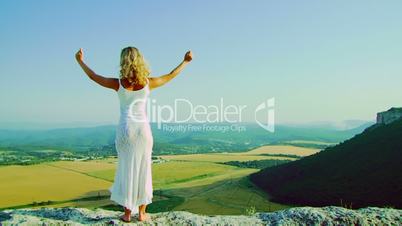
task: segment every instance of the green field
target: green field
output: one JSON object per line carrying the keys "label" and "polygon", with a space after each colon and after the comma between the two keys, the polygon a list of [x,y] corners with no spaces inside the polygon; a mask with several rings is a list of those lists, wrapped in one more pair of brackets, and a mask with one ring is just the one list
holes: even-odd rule
{"label": "green field", "polygon": [[[316,152],[318,150],[288,146],[270,146],[260,148],[249,152],[235,153],[176,155],[162,156],[168,162],[158,163],[153,163],[152,168],[154,192],[154,201],[149,207],[150,211],[183,210],[201,214],[245,214],[246,209],[253,206],[259,211],[272,211],[289,207],[268,201],[267,195],[251,184],[247,176],[259,169],[243,168],[221,164],[221,162],[234,161],[244,161],[268,159],[292,159],[285,157],[265,156],[260,154],[296,154],[302,156]],[[57,207],[66,206],[72,206],[92,208],[97,207],[120,209],[115,203],[109,200],[110,193],[108,189],[113,182],[117,160],[116,157],[102,160],[82,161],[62,161],[24,166],[6,166],[0,167],[0,180],[8,183],[0,183],[0,208],[11,208],[49,206]]]}

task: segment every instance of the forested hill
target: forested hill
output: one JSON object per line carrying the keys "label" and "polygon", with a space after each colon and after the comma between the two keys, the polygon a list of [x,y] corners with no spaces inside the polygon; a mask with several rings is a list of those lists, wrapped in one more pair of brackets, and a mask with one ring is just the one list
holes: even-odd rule
{"label": "forested hill", "polygon": [[250,176],[253,182],[268,192],[274,201],[304,205],[320,206],[329,205],[347,205],[353,208],[368,206],[392,206],[398,208],[402,208],[402,118],[388,125],[374,125],[368,128],[362,133],[346,141],[318,153],[293,162],[265,169]]}

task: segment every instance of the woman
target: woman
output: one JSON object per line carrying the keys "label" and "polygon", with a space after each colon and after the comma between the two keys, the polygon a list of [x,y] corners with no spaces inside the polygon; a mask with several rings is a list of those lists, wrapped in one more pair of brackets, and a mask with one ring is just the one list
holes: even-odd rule
{"label": "woman", "polygon": [[149,77],[150,71],[144,58],[137,48],[133,47],[127,47],[121,50],[120,61],[120,78],[108,78],[95,73],[83,61],[83,52],[81,48],[75,55],[77,61],[89,78],[104,87],[112,89],[116,91],[118,95],[120,103],[120,119],[116,130],[115,145],[118,158],[118,162],[113,185],[108,189],[111,193],[111,199],[124,207],[125,214],[119,218],[126,222],[131,222],[131,213],[139,213],[138,220],[144,221],[150,218],[146,211],[146,206],[152,202],[153,193],[151,167],[151,158],[153,143],[153,138],[148,118],[146,114],[146,104],[150,90],[162,86],[177,76],[192,59],[192,52],[188,51],[185,55],[183,61],[174,69],[170,73],[157,77]]}

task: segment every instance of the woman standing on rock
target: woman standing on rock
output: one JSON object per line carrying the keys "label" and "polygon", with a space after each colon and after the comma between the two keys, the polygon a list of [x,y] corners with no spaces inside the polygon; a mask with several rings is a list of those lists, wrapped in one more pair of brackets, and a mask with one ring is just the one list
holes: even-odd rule
{"label": "woman standing on rock", "polygon": [[144,58],[138,49],[134,47],[127,47],[121,50],[120,61],[120,74],[119,78],[108,78],[97,74],[88,67],[83,61],[83,52],[81,48],[76,54],[76,60],[90,79],[102,86],[116,91],[118,95],[120,103],[120,119],[116,130],[115,145],[118,158],[118,162],[113,185],[108,189],[111,193],[111,199],[124,207],[125,214],[119,218],[126,222],[130,222],[132,213],[139,213],[138,218],[140,222],[149,219],[149,215],[146,212],[146,206],[152,202],[153,195],[151,163],[151,159],[153,144],[153,138],[148,117],[146,113],[146,104],[150,90],[162,86],[171,80],[180,73],[185,66],[192,60],[192,52],[188,51],[185,55],[183,61],[173,70],[169,73],[158,77],[149,77],[150,71]]}

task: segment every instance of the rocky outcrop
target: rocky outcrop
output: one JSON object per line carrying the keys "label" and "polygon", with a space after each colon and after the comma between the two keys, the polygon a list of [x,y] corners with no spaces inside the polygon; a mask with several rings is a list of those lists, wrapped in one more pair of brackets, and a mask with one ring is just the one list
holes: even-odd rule
{"label": "rocky outcrop", "polygon": [[[150,214],[151,218],[150,222],[138,222],[133,215],[132,225],[396,225],[402,222],[402,210],[387,208],[383,208],[371,207],[354,210],[332,206],[326,207],[298,207],[280,211],[266,213],[260,212],[250,216],[242,216],[222,215],[210,216],[194,214],[183,211],[175,211]],[[65,207],[67,208],[50,208],[26,209],[4,210],[0,212],[0,225],[120,225],[124,223],[117,218],[123,213],[121,212],[98,209],[92,210],[80,208]]]}
{"label": "rocky outcrop", "polygon": [[402,108],[392,108],[387,111],[377,113],[377,124],[389,124],[397,120],[402,118]]}

